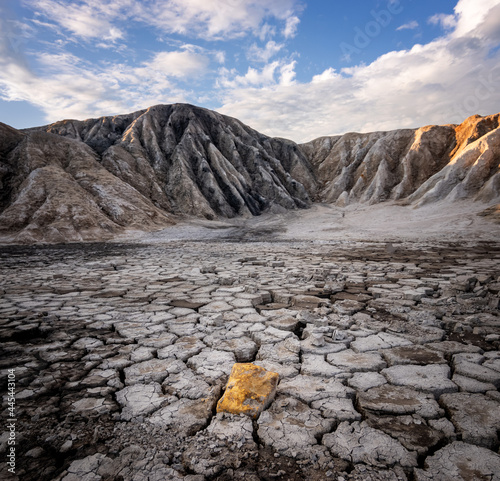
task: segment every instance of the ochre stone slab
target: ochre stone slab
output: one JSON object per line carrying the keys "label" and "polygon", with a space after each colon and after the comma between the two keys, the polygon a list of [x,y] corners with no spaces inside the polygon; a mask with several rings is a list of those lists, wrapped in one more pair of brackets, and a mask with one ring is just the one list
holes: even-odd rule
{"label": "ochre stone slab", "polygon": [[271,372],[259,366],[249,363],[236,363],[233,367],[227,384],[224,396],[220,399],[217,405],[217,412],[224,412],[236,414],[244,414],[256,419],[264,409],[268,407],[274,398],[279,378],[279,374],[275,372]]}

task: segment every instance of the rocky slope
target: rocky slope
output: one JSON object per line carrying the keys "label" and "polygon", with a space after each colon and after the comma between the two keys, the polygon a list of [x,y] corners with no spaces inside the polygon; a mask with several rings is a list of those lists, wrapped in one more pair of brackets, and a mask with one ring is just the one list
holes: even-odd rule
{"label": "rocky slope", "polygon": [[316,182],[306,158],[293,142],[269,138],[251,129],[235,119],[204,109],[182,104],[156,106],[136,114],[83,121],[63,121],[46,127],[48,132],[83,141],[101,156],[102,165],[116,176],[128,183],[163,209],[176,213],[214,218],[218,216],[257,215],[275,205],[289,209],[308,206],[310,202],[308,192],[315,191]]}
{"label": "rocky slope", "polygon": [[195,216],[207,218],[249,216],[282,209],[307,208],[312,201],[332,203],[342,206],[358,202],[372,204],[392,200],[417,206],[441,200],[470,199],[485,202],[485,215],[498,216],[498,208],[492,207],[500,196],[500,142],[499,115],[487,117],[473,116],[460,125],[437,126],[364,134],[351,133],[341,136],[320,138],[300,146],[286,139],[273,139],[259,133],[235,119],[204,109],[182,104],[156,106],[130,114],[82,121],[66,120],[43,127],[19,131],[0,123],[0,239],[12,242],[50,242],[106,239],[126,229],[150,230],[171,224],[180,216]]}
{"label": "rocky slope", "polygon": [[365,134],[351,133],[336,137],[324,137],[300,146],[311,162],[320,185],[316,197],[320,201],[345,205],[358,202],[373,204],[389,200],[398,200],[414,205],[443,200],[456,200],[465,198],[490,202],[500,197],[500,143],[499,114],[490,117],[472,116],[460,125],[428,126],[413,130],[409,129]]}
{"label": "rocky slope", "polygon": [[99,163],[94,151],[84,143],[40,131],[24,134],[0,123],[0,138],[4,139],[0,153],[0,182],[2,187],[0,225],[0,233],[10,234],[13,241],[23,243],[76,241],[108,238],[121,231],[123,227],[147,229],[171,224],[170,216],[128,184],[112,174]]}

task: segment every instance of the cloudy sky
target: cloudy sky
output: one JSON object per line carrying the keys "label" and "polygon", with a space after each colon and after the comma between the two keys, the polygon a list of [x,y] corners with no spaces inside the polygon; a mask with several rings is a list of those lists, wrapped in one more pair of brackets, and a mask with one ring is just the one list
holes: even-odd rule
{"label": "cloudy sky", "polygon": [[188,102],[234,116],[265,134],[289,138],[299,142],[349,131],[372,131],[461,121],[474,113],[485,115],[500,112],[500,0],[371,0],[367,1],[321,0],[0,0],[0,121],[20,129],[68,118],[79,119],[130,112],[161,103]]}

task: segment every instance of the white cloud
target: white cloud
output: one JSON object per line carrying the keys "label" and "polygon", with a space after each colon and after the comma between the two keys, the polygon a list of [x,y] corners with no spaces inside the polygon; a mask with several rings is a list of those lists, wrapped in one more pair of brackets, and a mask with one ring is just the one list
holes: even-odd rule
{"label": "white cloud", "polygon": [[286,23],[285,28],[283,32],[284,37],[287,38],[291,38],[295,36],[300,20],[297,16],[291,16],[286,19]]}
{"label": "white cloud", "polygon": [[222,89],[225,89],[230,91],[242,88],[253,88],[257,87],[261,88],[272,87],[279,85],[285,86],[295,84],[295,72],[296,60],[287,63],[283,60],[277,60],[265,65],[260,69],[249,67],[247,71],[244,75],[239,75],[235,69],[230,70],[223,68],[219,70],[219,76],[217,80],[217,86]]}
{"label": "white cloud", "polygon": [[412,21],[398,27],[396,30],[398,31],[405,30],[413,30],[418,28],[419,27],[419,23],[416,21]]}
{"label": "white cloud", "polygon": [[447,15],[448,14],[435,14],[429,18],[428,22],[434,25],[439,25],[446,30],[450,30],[456,27],[457,21],[455,15],[451,14]]}
{"label": "white cloud", "polygon": [[220,70],[220,76],[218,80],[218,85],[224,88],[234,89],[239,87],[258,86],[263,87],[276,84],[275,72],[279,69],[280,65],[279,61],[274,61],[274,62],[267,64],[260,70],[250,67],[249,67],[245,75],[238,75],[234,69],[230,71],[224,68]]}
{"label": "white cloud", "polygon": [[214,54],[214,56],[217,62],[221,64],[224,64],[226,59],[226,53],[223,51],[215,51]]}
{"label": "white cloud", "polygon": [[284,37],[293,36],[299,20],[294,14],[298,7],[298,0],[275,0],[271,2],[267,0],[90,0],[74,1],[54,0],[22,0],[41,16],[48,18],[76,36],[87,40],[97,38],[115,41],[124,37],[124,31],[117,24],[125,25],[133,21],[145,23],[167,33],[187,34],[206,39],[234,38],[245,35],[250,32],[263,38],[276,32],[274,27],[264,23],[265,19],[272,17],[285,23]]}
{"label": "white cloud", "polygon": [[[9,51],[0,37],[0,100],[25,100],[41,108],[47,114],[47,120],[72,117],[79,118],[128,111],[158,103],[189,101],[195,103],[197,98],[207,98],[208,83],[195,92],[189,89],[186,82],[196,85],[196,79],[203,75],[212,80],[209,69],[211,60],[222,66],[226,60],[226,52],[220,49],[209,49],[168,38],[168,34],[185,33],[188,38],[199,37],[209,40],[229,39],[249,34],[268,40],[263,48],[253,46],[249,55],[265,64],[261,69],[250,69],[244,74],[229,72],[219,80],[219,85],[226,84],[230,88],[254,86],[264,87],[278,82],[292,84],[295,76],[294,67],[281,60],[270,64],[271,60],[284,46],[273,39],[278,28],[284,28],[290,35],[298,22],[294,20],[300,0],[151,0],[20,0],[34,12],[32,26],[37,30],[48,29],[57,37],[49,44],[41,35],[38,47],[43,46],[45,53],[30,48],[29,59],[22,63],[23,53]],[[135,60],[137,54],[123,42],[132,23],[154,27],[163,34],[167,34],[167,43],[175,45],[170,51],[148,53],[148,58],[140,61]],[[82,41],[93,49],[112,50],[128,60],[105,62],[91,62],[70,54],[65,50]],[[4,30],[5,21],[0,18],[0,31]]]}
{"label": "white cloud", "polygon": [[321,82],[328,81],[338,77],[338,75],[335,70],[335,69],[331,68],[327,68],[323,73],[316,75],[312,78],[312,83],[316,83]]}
{"label": "white cloud", "polygon": [[235,37],[241,36],[249,32],[253,32],[258,35],[263,35],[263,32],[269,33],[271,29],[262,30],[262,23],[268,16],[287,22],[297,7],[298,0],[275,0],[271,2],[267,0],[150,0],[147,8],[135,8],[135,16],[164,31],[184,34],[189,33],[208,39]]}
{"label": "white cloud", "polygon": [[204,73],[210,61],[205,57],[199,54],[187,51],[173,51],[171,52],[160,52],[156,54],[152,60],[144,64],[144,69],[148,72],[157,72],[167,76],[182,77]]}
{"label": "white cloud", "polygon": [[433,123],[462,122],[467,116],[477,113],[484,115],[498,112],[500,108],[500,55],[495,48],[500,44],[500,8],[498,0],[459,0],[455,9],[455,27],[445,35],[425,45],[416,45],[410,50],[389,52],[368,65],[362,65],[336,72],[330,67],[307,83],[285,82],[276,79],[263,90],[238,84],[227,91],[220,112],[239,118],[254,128],[270,135],[292,138],[297,141],[305,141],[324,135],[340,134],[350,131],[369,131],[421,126]]}
{"label": "white cloud", "polygon": [[295,71],[296,61],[293,61],[288,64],[282,65],[280,69],[280,77],[279,81],[280,85],[286,86],[295,85],[295,78],[296,74]]}
{"label": "white cloud", "polygon": [[266,38],[271,38],[275,36],[276,34],[276,30],[275,26],[273,26],[267,23],[265,23],[260,29],[258,36],[262,42],[264,42]]}
{"label": "white cloud", "polygon": [[273,41],[268,41],[264,48],[260,48],[254,43],[249,49],[247,55],[248,59],[251,60],[266,63],[284,47],[284,44],[280,44]]}
{"label": "white cloud", "polygon": [[[158,103],[212,101],[219,95],[223,104],[219,111],[238,118],[264,133],[305,141],[322,135],[417,126],[433,123],[459,122],[472,113],[488,114],[500,110],[500,54],[496,49],[500,41],[500,0],[459,0],[450,18],[439,16],[434,20],[447,28],[441,37],[425,45],[416,45],[410,50],[389,52],[371,63],[337,71],[331,67],[313,76],[308,83],[296,79],[298,60],[274,58],[284,47],[271,37],[277,33],[265,21],[273,16],[285,24],[292,17],[296,0],[202,0],[143,0],[151,7],[141,20],[155,24],[166,33],[177,28],[210,39],[235,36],[248,31],[267,40],[263,48],[253,47],[253,59],[263,61],[263,66],[241,72],[223,67],[226,53],[180,42],[169,51],[151,53],[138,64],[130,60],[105,64],[90,63],[64,52],[62,44],[51,54],[38,54],[36,74],[6,40],[0,37],[0,98],[27,101],[42,108],[50,121],[71,117],[78,118],[132,111]],[[85,0],[64,3],[71,7],[67,13],[61,11],[62,0],[26,0],[45,9],[56,8],[54,15],[39,18],[85,39],[109,37],[108,44],[113,42],[112,28],[121,28],[117,19],[137,18],[136,0]],[[209,92],[206,85],[197,93],[187,90],[184,81],[198,78],[211,79],[210,58],[218,64],[217,92]],[[82,16],[75,14],[77,6],[83,11]],[[148,17],[158,12],[154,21]],[[161,5],[167,9],[161,14]]]}
{"label": "white cloud", "polygon": [[36,74],[25,64],[21,63],[0,42],[0,98],[7,100],[25,100],[41,108],[45,112],[48,123],[65,118],[84,118],[138,110],[159,103],[187,102],[192,98],[191,92],[184,90],[179,82],[184,77],[198,77],[206,73],[209,60],[200,54],[186,50],[156,53],[137,67],[131,67],[127,64],[115,63],[104,66],[94,65],[66,52],[55,54],[43,53],[38,56],[38,69]]}
{"label": "white cloud", "polygon": [[43,15],[56,23],[76,36],[87,40],[97,38],[113,42],[123,38],[125,33],[113,24],[113,20],[121,15],[130,4],[132,0],[124,0],[119,3],[114,0],[85,0],[81,3],[67,2],[60,0],[25,0],[25,3],[31,6],[38,15]]}
{"label": "white cloud", "polygon": [[456,37],[462,37],[471,34],[477,34],[476,29],[482,25],[487,21],[488,17],[493,17],[493,21],[499,21],[499,9],[500,5],[499,0],[460,0],[454,9],[457,22],[455,30],[453,34]]}
{"label": "white cloud", "polygon": [[[454,14],[449,15],[443,14],[436,14],[429,18],[429,23],[439,25],[446,30],[453,30],[451,35],[456,38],[484,33],[485,24],[490,23],[496,25],[500,14],[500,4],[499,0],[459,0],[454,9]],[[476,32],[477,27],[482,27],[483,32]]]}

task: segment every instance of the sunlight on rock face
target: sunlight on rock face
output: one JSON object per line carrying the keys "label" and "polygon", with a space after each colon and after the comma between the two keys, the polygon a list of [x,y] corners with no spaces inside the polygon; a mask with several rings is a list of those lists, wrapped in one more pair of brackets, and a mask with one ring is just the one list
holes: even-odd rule
{"label": "sunlight on rock face", "polygon": [[217,412],[226,412],[236,414],[245,414],[255,419],[259,416],[262,411],[268,407],[274,398],[279,378],[278,373],[270,372],[259,366],[249,363],[236,363],[233,367],[227,384],[225,394],[219,401],[217,405]]}

